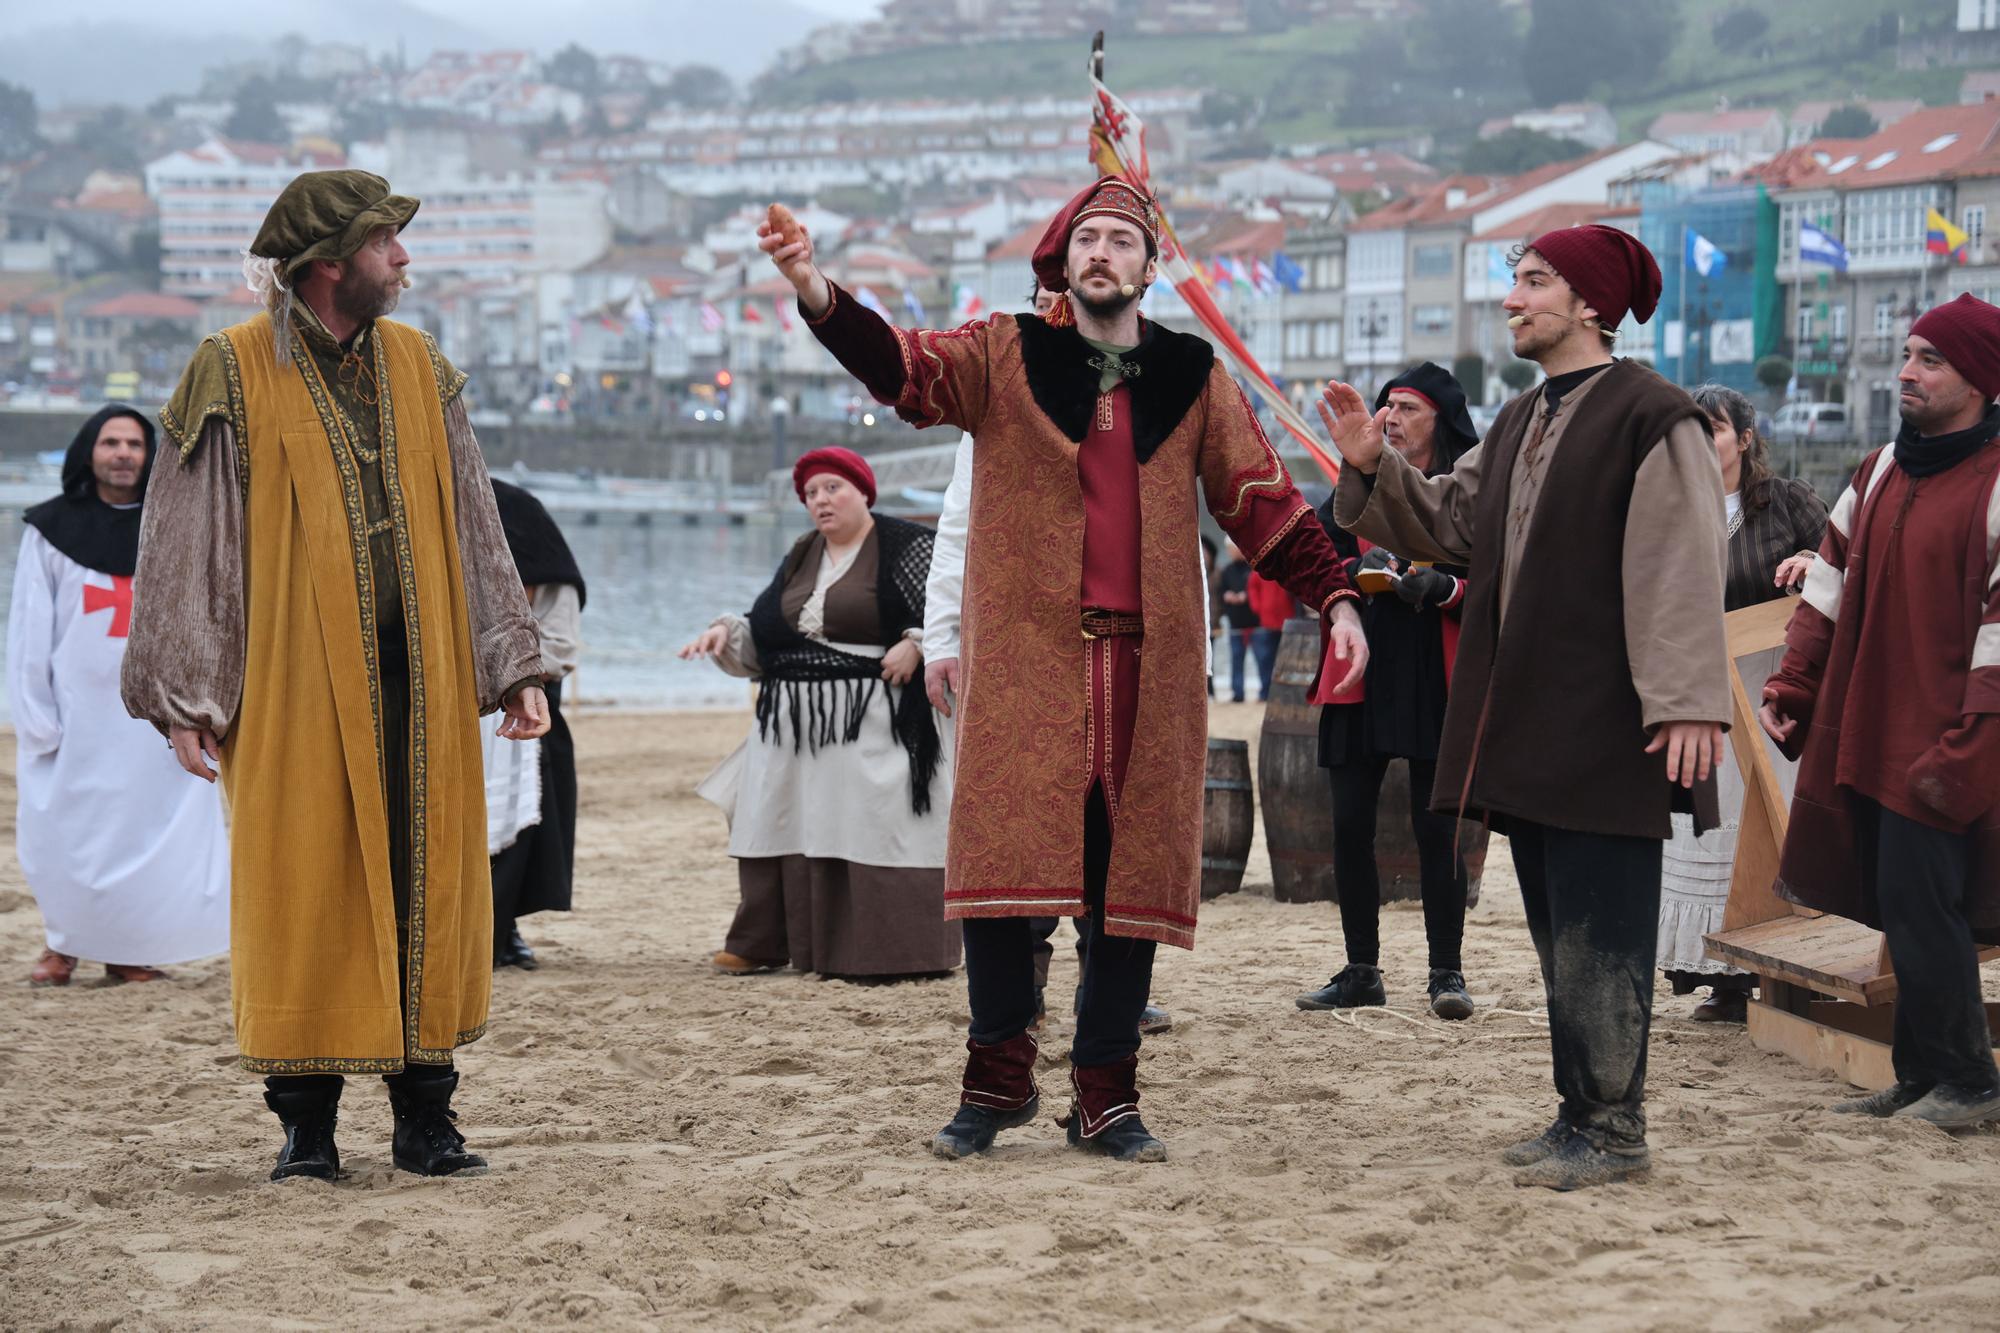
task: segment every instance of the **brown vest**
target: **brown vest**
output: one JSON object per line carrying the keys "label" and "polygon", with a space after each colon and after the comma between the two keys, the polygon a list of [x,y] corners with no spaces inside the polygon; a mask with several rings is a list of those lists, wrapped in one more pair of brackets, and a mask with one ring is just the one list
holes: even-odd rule
{"label": "brown vest", "polygon": [[1485,441],[1482,475],[1474,517],[1476,540],[1432,799],[1437,810],[1487,817],[1504,833],[1510,817],[1579,832],[1665,839],[1670,833],[1669,810],[1692,808],[1702,829],[1717,824],[1713,779],[1689,792],[1666,781],[1663,755],[1643,753],[1647,738],[1626,648],[1623,567],[1627,509],[1640,466],[1673,426],[1702,414],[1685,391],[1632,361],[1615,362],[1566,425],[1534,512],[1503,625],[1499,612],[1512,469],[1544,400],[1538,386],[1502,409]]}

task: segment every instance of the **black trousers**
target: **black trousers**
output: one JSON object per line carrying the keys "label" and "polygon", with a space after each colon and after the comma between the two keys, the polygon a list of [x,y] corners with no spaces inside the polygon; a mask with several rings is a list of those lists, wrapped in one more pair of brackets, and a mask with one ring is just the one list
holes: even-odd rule
{"label": "black trousers", "polygon": [[1644,1083],[1653,994],[1663,843],[1656,839],[1583,833],[1513,819],[1508,830],[1529,928],[1542,969],[1549,1014],[1553,1070],[1563,1118],[1602,1149],[1635,1152],[1645,1144]]}
{"label": "black trousers", "polygon": [[[1380,958],[1379,921],[1381,888],[1375,850],[1380,791],[1391,757],[1372,754],[1328,768],[1334,819],[1334,876],[1348,962],[1377,966]],[[1457,819],[1429,810],[1436,765],[1434,760],[1408,760],[1411,828],[1418,848],[1421,895],[1431,969],[1462,970],[1462,946],[1467,894],[1467,870],[1456,846]]]}
{"label": "black trousers", "polygon": [[[1156,946],[1153,941],[1110,935],[1104,931],[1104,893],[1112,849],[1110,823],[1100,788],[1093,787],[1084,809],[1084,881],[1087,915],[1076,919],[1080,937],[1081,981],[1071,1061],[1080,1066],[1110,1065],[1135,1054],[1140,1044],[1138,1023],[1150,990],[1150,978]],[[970,1039],[981,1044],[997,1044],[1027,1031],[1036,1014],[1035,955],[1038,941],[1033,918],[1009,917],[964,920],[965,965],[971,1013]]]}
{"label": "black trousers", "polygon": [[1849,795],[1865,889],[1875,900],[1898,983],[1893,1032],[1892,1062],[1898,1081],[1987,1089],[1999,1081],[1981,991],[1976,948],[1964,911],[1973,855],[1972,835],[1941,830],[1904,817],[1863,796]]}

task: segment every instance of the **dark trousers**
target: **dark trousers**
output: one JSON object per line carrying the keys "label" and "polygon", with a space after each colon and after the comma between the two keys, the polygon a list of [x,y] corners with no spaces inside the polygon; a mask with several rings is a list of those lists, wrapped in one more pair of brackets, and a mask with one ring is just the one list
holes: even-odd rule
{"label": "dark trousers", "polygon": [[[1150,989],[1150,976],[1156,947],[1153,941],[1110,935],[1104,931],[1104,894],[1111,852],[1110,823],[1100,788],[1093,787],[1084,809],[1084,881],[1087,915],[1077,918],[1082,969],[1071,1061],[1078,1066],[1110,1065],[1135,1054],[1140,1044],[1138,1023]],[[964,921],[965,964],[971,1015],[970,1039],[983,1045],[1005,1042],[1028,1030],[1036,1014],[1035,955],[1037,937],[1031,917],[972,918]]]}
{"label": "dark trousers", "polygon": [[1563,1118],[1602,1149],[1635,1152],[1645,1144],[1644,1083],[1653,991],[1663,842],[1656,839],[1582,833],[1514,819],[1508,830],[1529,928],[1542,969],[1549,1015],[1553,1070]]}
{"label": "dark trousers", "polygon": [[1275,665],[1283,632],[1277,629],[1259,628],[1251,632],[1251,645],[1258,667],[1260,682],[1260,700],[1268,700],[1272,690]]}
{"label": "dark trousers", "polygon": [[1940,830],[1905,817],[1865,797],[1851,796],[1856,842],[1866,891],[1875,899],[1898,983],[1893,1032],[1893,1065],[1898,1081],[1986,1089],[1999,1081],[1981,991],[1976,945],[1963,912],[1974,853],[1971,834]]}
{"label": "dark trousers", "polygon": [[[1348,962],[1379,966],[1380,879],[1375,853],[1379,796],[1391,757],[1369,755],[1327,769],[1332,793],[1334,828],[1334,876]],[[1410,825],[1418,848],[1421,894],[1431,969],[1463,970],[1461,957],[1467,894],[1467,871],[1456,845],[1457,819],[1429,810],[1436,761],[1409,760]]]}
{"label": "dark trousers", "polygon": [[1234,702],[1243,702],[1246,698],[1245,670],[1246,658],[1254,629],[1243,629],[1226,626],[1224,632],[1228,644],[1230,661],[1231,696]]}

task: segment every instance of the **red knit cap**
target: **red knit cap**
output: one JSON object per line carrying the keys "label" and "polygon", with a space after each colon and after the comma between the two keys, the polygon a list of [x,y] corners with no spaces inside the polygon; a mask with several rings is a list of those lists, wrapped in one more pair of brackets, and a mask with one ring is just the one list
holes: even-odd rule
{"label": "red knit cap", "polygon": [[793,471],[795,490],[802,503],[806,485],[812,476],[824,473],[837,474],[847,480],[863,493],[869,508],[873,506],[877,497],[876,479],[870,466],[858,453],[842,447],[830,446],[808,451],[796,461]]}
{"label": "red knit cap", "polygon": [[1067,292],[1069,285],[1065,270],[1070,233],[1086,218],[1100,216],[1116,217],[1138,227],[1147,240],[1149,257],[1157,257],[1160,226],[1156,204],[1145,192],[1118,176],[1106,176],[1078,194],[1052,219],[1035,250],[1032,263],[1040,287],[1054,293]]}
{"label": "red knit cap", "polygon": [[1965,292],[1952,301],[1929,310],[1912,325],[1910,333],[1931,343],[1963,378],[1989,400],[2000,399],[2000,309]]}
{"label": "red knit cap", "polygon": [[1529,249],[1541,255],[1586,303],[1597,312],[1601,329],[1615,332],[1629,310],[1642,324],[1652,317],[1662,289],[1662,275],[1650,251],[1635,236],[1616,228],[1595,223],[1551,230],[1530,243]]}

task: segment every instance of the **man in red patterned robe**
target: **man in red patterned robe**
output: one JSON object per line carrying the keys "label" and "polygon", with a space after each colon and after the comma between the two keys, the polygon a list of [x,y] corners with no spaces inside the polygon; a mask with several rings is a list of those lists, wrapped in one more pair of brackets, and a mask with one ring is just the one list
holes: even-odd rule
{"label": "man in red patterned robe", "polygon": [[1198,496],[1260,571],[1284,584],[1318,613],[1351,682],[1365,669],[1366,648],[1344,568],[1209,343],[1141,320],[1137,304],[1157,273],[1158,219],[1152,199],[1126,181],[1109,176],[1085,190],[1054,219],[1034,257],[1041,286],[1062,295],[1046,317],[999,315],[949,331],[896,330],[825,278],[814,264],[811,239],[795,224],[762,227],[759,244],[793,283],[815,335],[881,401],[918,427],[949,423],[976,438],[966,558],[955,788],[947,856],[946,915],[963,920],[972,1020],[959,1112],[932,1145],[953,1159],[986,1150],[998,1130],[1029,1123],[1036,1111],[1032,916],[1069,915],[1090,935],[1072,1052],[1070,1143],[1122,1159],[1164,1160],[1165,1150],[1137,1115],[1137,1028],[1157,942],[1192,948],[1199,891],[1206,733],[1206,629],[1199,557]]}

